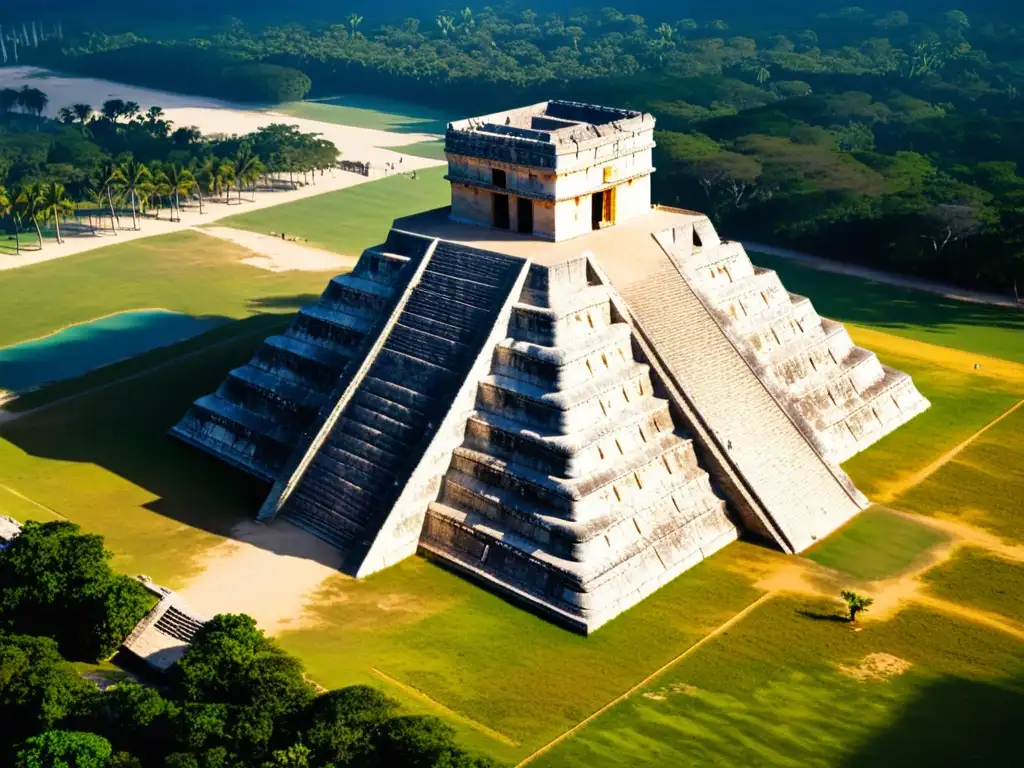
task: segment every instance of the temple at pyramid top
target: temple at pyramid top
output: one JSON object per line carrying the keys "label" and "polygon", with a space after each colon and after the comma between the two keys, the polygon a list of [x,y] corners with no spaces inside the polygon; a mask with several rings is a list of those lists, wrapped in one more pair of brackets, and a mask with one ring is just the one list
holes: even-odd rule
{"label": "temple at pyramid top", "polygon": [[776,272],[754,265],[741,244],[722,239],[706,215],[650,204],[654,117],[637,112],[555,101],[452,123],[445,137],[452,205],[397,219],[380,244],[366,249],[353,271],[331,279],[317,303],[303,308],[285,332],[268,338],[248,363],[231,371],[217,390],[198,399],[171,432],[175,437],[271,484],[259,520],[286,519],[338,547],[345,571],[361,578],[418,552],[559,623],[589,633],[742,534],[789,553],[802,551],[846,522],[868,503],[839,465],[929,407],[911,379],[855,344],[842,324],[819,316],[808,298],[787,291]]}
{"label": "temple at pyramid top", "polygon": [[458,222],[486,225],[556,241],[577,237],[648,213],[651,206],[650,177],[654,170],[652,161],[654,117],[640,112],[561,101],[550,101],[512,110],[450,123],[446,134],[445,145],[451,189],[451,217]]}

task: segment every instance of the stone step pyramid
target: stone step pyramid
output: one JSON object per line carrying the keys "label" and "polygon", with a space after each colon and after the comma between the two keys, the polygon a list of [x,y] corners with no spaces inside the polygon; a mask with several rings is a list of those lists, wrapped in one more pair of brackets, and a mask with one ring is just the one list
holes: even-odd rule
{"label": "stone step pyramid", "polygon": [[385,242],[364,252],[352,274],[333,278],[317,304],[303,309],[284,333],[267,339],[248,364],[231,372],[217,391],[196,401],[171,434],[273,484],[259,519],[282,517],[339,547],[346,571],[360,578],[419,552],[552,620],[582,632],[591,632],[741,534],[791,553],[803,550],[844,524],[868,504],[839,464],[929,407],[910,379],[854,344],[841,324],[819,317],[808,299],[787,292],[775,272],[755,267],[739,244],[721,240],[706,215],[650,205],[654,119],[641,113],[569,102],[547,102],[450,124],[445,140],[453,205],[397,220]]}
{"label": "stone step pyramid", "polygon": [[673,417],[668,401],[656,396],[648,366],[634,359],[629,325],[613,321],[608,290],[588,282],[587,259],[580,257],[555,271],[534,267],[533,280],[548,290],[527,292],[513,308],[508,338],[495,346],[490,374],[479,383],[475,411],[467,421],[464,444],[456,449],[437,502],[429,504],[420,550],[491,584],[567,624],[589,632],[737,537],[737,528],[726,514],[725,502],[713,492],[708,474],[698,465],[691,441]]}

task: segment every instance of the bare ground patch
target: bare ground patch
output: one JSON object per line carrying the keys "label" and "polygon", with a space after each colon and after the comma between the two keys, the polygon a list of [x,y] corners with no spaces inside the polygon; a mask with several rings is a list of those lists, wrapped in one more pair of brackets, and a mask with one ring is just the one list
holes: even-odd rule
{"label": "bare ground patch", "polygon": [[339,552],[327,543],[284,521],[276,521],[268,525],[245,521],[232,528],[232,538],[198,556],[196,564],[203,570],[180,591],[181,596],[200,613],[210,616],[220,613],[245,613],[251,615],[268,634],[275,635],[287,630],[305,629],[318,623],[311,609],[324,582],[337,575],[341,564]]}
{"label": "bare ground patch", "polygon": [[866,656],[856,665],[839,665],[838,669],[845,675],[862,683],[875,682],[883,682],[889,679],[904,674],[912,666],[910,662],[890,654],[884,653],[873,653]]}

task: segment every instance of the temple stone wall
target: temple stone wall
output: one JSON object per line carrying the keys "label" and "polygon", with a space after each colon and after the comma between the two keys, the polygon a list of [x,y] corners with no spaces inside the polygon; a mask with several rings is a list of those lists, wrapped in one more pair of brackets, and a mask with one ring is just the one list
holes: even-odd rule
{"label": "temple stone wall", "polygon": [[838,465],[929,407],[928,401],[917,391],[908,375],[883,365],[874,354],[855,345],[842,325],[820,318],[809,299],[787,292],[775,272],[754,266],[739,243],[721,243],[706,220],[699,219],[688,232],[684,226],[664,239],[679,259],[687,279],[714,312],[725,331],[768,388],[826,460]]}
{"label": "temple stone wall", "polygon": [[698,463],[691,444],[674,421],[667,402],[655,397],[648,367],[634,360],[629,326],[613,322],[607,289],[589,282],[585,257],[546,267],[534,266],[521,302],[512,309],[508,338],[495,345],[490,374],[479,383],[475,412],[467,419],[464,444],[455,451],[437,502],[430,505],[421,542],[422,551],[486,582],[491,588],[586,632],[593,630],[737,536],[737,531]]}

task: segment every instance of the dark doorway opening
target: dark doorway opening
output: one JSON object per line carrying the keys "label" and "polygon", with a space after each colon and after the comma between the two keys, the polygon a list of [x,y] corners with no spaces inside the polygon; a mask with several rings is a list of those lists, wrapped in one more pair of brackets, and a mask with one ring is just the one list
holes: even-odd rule
{"label": "dark doorway opening", "polygon": [[492,169],[492,182],[493,186],[501,188],[506,188],[507,184],[507,178],[506,171],[498,169]]}
{"label": "dark doorway opening", "polygon": [[510,214],[509,199],[508,195],[500,194],[494,194],[492,197],[492,223],[496,228],[505,229],[510,229]]}
{"label": "dark doorway opening", "polygon": [[592,229],[597,230],[608,226],[612,223],[613,217],[612,209],[613,207],[613,189],[592,194]]}
{"label": "dark doorway opening", "polygon": [[528,234],[532,234],[534,227],[533,215],[534,211],[533,205],[533,201],[525,198],[517,198],[517,228],[519,233]]}

